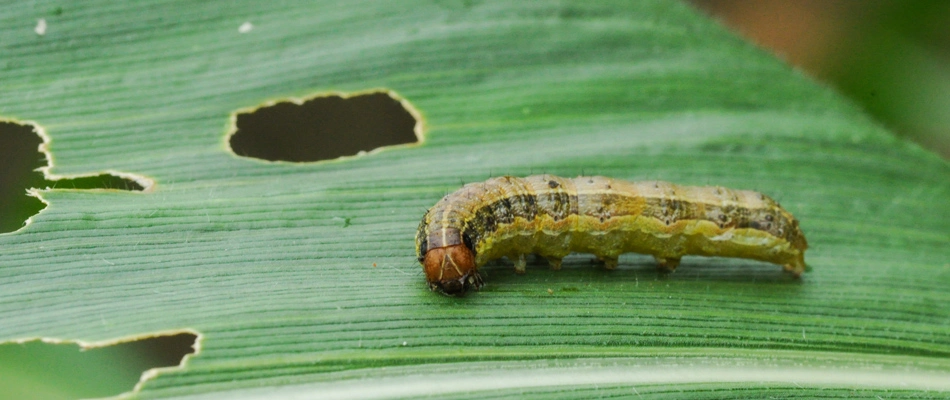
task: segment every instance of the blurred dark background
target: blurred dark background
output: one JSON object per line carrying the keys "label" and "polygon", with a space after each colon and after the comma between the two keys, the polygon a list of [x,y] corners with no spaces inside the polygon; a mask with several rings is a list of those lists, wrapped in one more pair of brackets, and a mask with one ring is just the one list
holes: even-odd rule
{"label": "blurred dark background", "polygon": [[896,133],[950,159],[950,0],[691,0],[690,2],[742,35],[765,48],[857,102],[875,118]]}

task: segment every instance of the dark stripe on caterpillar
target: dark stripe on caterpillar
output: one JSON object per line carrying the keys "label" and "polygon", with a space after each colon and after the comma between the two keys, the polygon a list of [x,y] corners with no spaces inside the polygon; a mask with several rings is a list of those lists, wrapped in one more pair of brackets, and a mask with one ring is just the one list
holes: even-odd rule
{"label": "dark stripe on caterpillar", "polygon": [[608,268],[616,267],[617,257],[623,252],[637,252],[654,255],[662,268],[673,270],[685,254],[750,258],[781,264],[796,276],[805,270],[803,254],[807,244],[795,218],[765,194],[717,187],[686,187],[664,182],[629,182],[602,177],[582,177],[570,179],[544,175],[524,178],[502,177],[468,185],[444,198],[426,213],[417,232],[417,252],[431,289],[457,295],[482,284],[477,268],[492,259],[507,256],[514,261],[517,272],[524,272],[524,254],[533,253],[546,257],[554,268],[559,268],[561,259],[572,251],[593,253],[603,260]]}

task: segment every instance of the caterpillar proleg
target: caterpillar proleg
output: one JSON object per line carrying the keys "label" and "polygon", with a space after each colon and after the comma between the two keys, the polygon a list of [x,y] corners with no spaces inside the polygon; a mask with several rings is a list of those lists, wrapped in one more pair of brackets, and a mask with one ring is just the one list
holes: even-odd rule
{"label": "caterpillar proleg", "polygon": [[681,186],[661,181],[632,182],[597,176],[566,178],[549,175],[537,175],[523,178],[505,176],[467,185],[443,198],[424,215],[416,236],[416,251],[431,289],[450,295],[460,295],[483,284],[477,268],[492,260],[506,256],[514,262],[516,272],[525,272],[525,254],[537,254],[547,259],[553,269],[559,269],[562,258],[572,252],[592,253],[602,260],[607,269],[616,268],[620,254],[631,252],[654,255],[660,268],[674,270],[684,255],[695,255],[746,258],[778,264],[797,276],[805,270],[804,255],[807,243],[796,219],[771,198],[758,192],[717,187]]}

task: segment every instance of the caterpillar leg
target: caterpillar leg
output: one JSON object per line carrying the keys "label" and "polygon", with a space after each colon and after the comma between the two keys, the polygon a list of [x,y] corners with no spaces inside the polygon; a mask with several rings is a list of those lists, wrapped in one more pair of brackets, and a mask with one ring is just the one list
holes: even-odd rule
{"label": "caterpillar leg", "polygon": [[598,256],[598,260],[603,263],[605,269],[609,270],[613,270],[617,268],[619,261],[618,257],[614,256],[615,257],[605,256]]}
{"label": "caterpillar leg", "polygon": [[783,265],[783,269],[791,273],[796,277],[800,277],[801,274],[806,271],[807,267],[804,261],[803,253],[798,253],[800,254],[789,262]]}
{"label": "caterpillar leg", "polygon": [[803,272],[804,272],[806,268],[803,264],[801,265],[790,264],[786,264],[782,266],[784,270],[793,274],[796,278],[800,277]]}
{"label": "caterpillar leg", "polygon": [[674,271],[679,264],[682,258],[676,257],[664,257],[654,256],[655,259],[658,265],[658,269],[670,272]]}
{"label": "caterpillar leg", "polygon": [[484,286],[484,282],[481,276],[477,271],[473,271],[466,281],[466,285],[477,291]]}
{"label": "caterpillar leg", "polygon": [[550,265],[550,269],[553,270],[560,270],[562,265],[562,258],[554,257],[546,257],[547,260]]}
{"label": "caterpillar leg", "polygon": [[522,274],[526,273],[526,268],[527,262],[524,254],[521,254],[516,257],[510,257],[514,262],[514,266],[516,274]]}

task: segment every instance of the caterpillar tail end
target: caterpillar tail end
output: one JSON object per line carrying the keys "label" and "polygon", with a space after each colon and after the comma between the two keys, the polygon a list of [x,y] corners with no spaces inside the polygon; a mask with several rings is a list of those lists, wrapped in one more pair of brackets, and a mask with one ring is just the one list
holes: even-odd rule
{"label": "caterpillar tail end", "polygon": [[790,262],[783,265],[783,269],[788,272],[795,276],[796,278],[800,278],[802,273],[811,269],[806,265],[804,261],[804,257],[803,252],[795,259]]}
{"label": "caterpillar tail end", "polygon": [[806,271],[807,267],[803,264],[783,264],[783,269],[791,274],[796,278],[800,278],[802,273]]}

